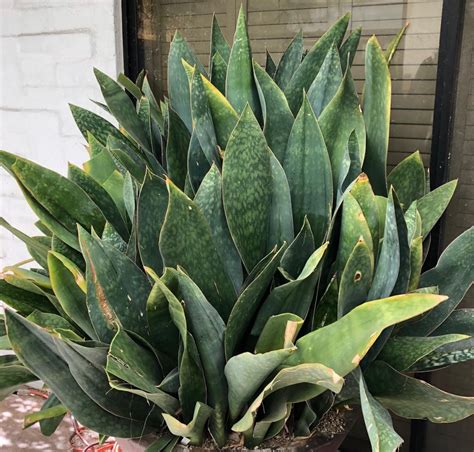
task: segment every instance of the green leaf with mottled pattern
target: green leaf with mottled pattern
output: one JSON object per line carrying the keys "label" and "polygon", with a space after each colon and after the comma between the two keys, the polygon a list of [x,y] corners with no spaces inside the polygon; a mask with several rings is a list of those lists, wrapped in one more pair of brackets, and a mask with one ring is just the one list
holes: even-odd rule
{"label": "green leaf with mottled pattern", "polygon": [[165,294],[162,289],[162,284],[170,288],[174,290],[177,284],[174,271],[165,270],[161,278],[149,267],[144,267],[148,275],[155,281],[160,280],[161,284],[155,282],[147,300],[147,317],[150,328],[150,334],[149,341],[153,346],[159,358],[164,373],[169,372],[176,368],[178,364],[179,334],[170,314],[169,303]]}
{"label": "green leaf with mottled pattern", "polygon": [[22,385],[38,380],[37,376],[30,372],[30,370],[23,366],[14,355],[11,360],[2,362],[0,366],[0,401],[4,400],[8,396],[15,391]]}
{"label": "green leaf with mottled pattern", "polygon": [[251,50],[243,6],[241,6],[238,17],[235,31],[234,40],[228,62],[228,66],[226,78],[226,97],[238,113],[242,113],[248,103],[257,118],[261,118],[260,104],[253,74]]}
{"label": "green leaf with mottled pattern", "polygon": [[[449,300],[444,304],[438,307],[420,319],[407,324],[402,330],[404,334],[412,336],[425,336],[431,333],[440,325],[444,322],[461,301],[473,283],[474,279],[474,227],[471,227],[452,242],[448,246],[441,255],[436,266],[424,273],[421,277],[419,286],[423,287],[438,286],[440,294],[449,296]],[[450,275],[454,277],[446,277]]]}
{"label": "green leaf with mottled pattern", "polygon": [[367,176],[362,172],[356,180],[350,191],[351,195],[356,199],[365,217],[371,234],[373,247],[373,252],[375,259],[378,256],[379,242],[380,237],[379,232],[379,214],[376,199]]}
{"label": "green leaf with mottled pattern", "polygon": [[265,70],[272,79],[274,79],[274,78],[277,68],[272,56],[268,50],[266,50]]}
{"label": "green leaf with mottled pattern", "polygon": [[411,206],[412,202],[424,196],[425,194],[426,177],[423,163],[419,151],[417,151],[412,154],[401,161],[390,173],[387,180],[388,186],[393,186],[405,211]]}
{"label": "green leaf with mottled pattern", "polygon": [[216,249],[219,254],[225,270],[232,282],[237,294],[243,282],[243,274],[241,260],[233,242],[226,221],[222,200],[222,178],[217,168],[214,164],[204,178],[195,196],[194,201],[201,210],[206,218],[209,224]]}
{"label": "green leaf with mottled pattern", "polygon": [[366,380],[370,391],[384,407],[392,411],[399,416],[411,419],[426,419],[435,423],[445,423],[459,421],[474,414],[474,397],[464,397],[445,392],[421,380],[403,375],[382,361],[375,361],[365,373]]}
{"label": "green leaf with mottled pattern", "polygon": [[291,131],[283,163],[290,188],[293,213],[294,226],[299,229],[303,224],[306,215],[308,219],[314,238],[317,247],[324,241],[330,220],[333,196],[333,181],[331,175],[331,167],[327,149],[317,120],[306,96]]}
{"label": "green leaf with mottled pattern", "polygon": [[234,128],[239,120],[239,116],[224,95],[202,75],[202,78],[207,95],[216,134],[217,141],[220,147],[224,150],[227,146],[227,143]]}
{"label": "green leaf with mottled pattern", "polygon": [[167,77],[168,83],[168,94],[170,98],[171,107],[178,115],[187,127],[189,131],[192,131],[192,120],[190,102],[190,87],[185,69],[183,67],[182,60],[186,61],[190,66],[195,66],[199,72],[205,74],[205,70],[190,47],[187,42],[177,30],[171,42],[168,58],[168,73]]}
{"label": "green leaf with mottled pattern", "polygon": [[124,240],[127,240],[129,236],[128,228],[117,206],[112,198],[106,190],[92,177],[78,167],[70,163],[68,166],[68,178],[82,188],[85,192],[100,209],[102,212],[105,218],[114,228]]}
{"label": "green leaf with mottled pattern", "polygon": [[467,337],[469,338],[443,345],[419,360],[408,370],[411,372],[430,372],[454,364],[469,361],[474,359],[474,337]]}
{"label": "green leaf with mottled pattern", "polygon": [[399,272],[400,260],[399,237],[395,212],[395,207],[393,193],[391,192],[388,199],[385,219],[384,236],[380,251],[376,269],[375,270],[373,282],[369,292],[369,300],[384,298],[391,294],[397,280]]}
{"label": "green leaf with mottled pattern", "polygon": [[89,141],[88,134],[92,135],[104,146],[106,145],[108,136],[112,135],[118,138],[124,138],[123,134],[108,121],[96,114],[81,107],[71,104],[69,104],[70,109],[76,123],[83,136]]}
{"label": "green leaf with mottled pattern", "polygon": [[[172,320],[179,332],[181,339],[178,368],[179,370],[179,380],[180,384],[178,394],[185,422],[192,420],[194,407],[197,402],[206,402],[206,384],[198,351],[196,344],[192,335],[188,330],[187,320],[184,307],[169,288],[158,278],[154,274],[154,280],[168,301],[169,311]],[[172,279],[177,278],[177,271],[168,269],[166,270],[174,275]]]}
{"label": "green leaf with mottled pattern", "polygon": [[346,156],[349,139],[354,130],[357,140],[360,158],[360,162],[364,161],[366,142],[366,135],[364,119],[361,111],[358,97],[354,85],[350,71],[346,71],[342,82],[336,94],[319,117],[319,124],[325,140],[331,163],[334,187],[341,187],[346,176],[342,170]]}
{"label": "green leaf with mottled pattern", "polygon": [[[390,326],[430,310],[447,298],[443,296],[428,294],[406,294],[363,303],[335,322],[301,337],[296,343],[297,350],[284,364],[289,367],[303,363],[321,363],[329,367],[342,376],[346,375],[358,366],[361,360],[371,347],[383,330]],[[351,341],[341,341],[339,337],[347,331],[351,331]]]}
{"label": "green leaf with mottled pattern", "polygon": [[218,153],[216,136],[214,126],[206,92],[204,86],[201,75],[195,68],[193,74],[191,81],[191,107],[193,126],[198,138],[201,148],[210,164],[215,163],[220,167],[220,159]]}
{"label": "green leaf with mottled pattern", "polygon": [[351,68],[358,47],[361,35],[362,29],[360,26],[356,30],[352,31],[348,37],[343,43],[339,49],[342,72],[345,73],[347,69],[347,67]]}
{"label": "green leaf with mottled pattern", "polygon": [[284,90],[286,96],[290,107],[293,113],[296,114],[300,108],[303,98],[303,90],[308,90],[316,75],[319,71],[322,65],[327,53],[334,41],[338,47],[342,41],[344,35],[350,18],[350,13],[348,13],[339,19],[314,45],[310,50],[292,76],[290,81]]}
{"label": "green leaf with mottled pattern", "polygon": [[211,28],[211,36],[210,59],[210,68],[213,64],[212,58],[218,53],[227,65],[231,51],[231,49],[227,41],[224,36],[220,27],[215,12],[213,16]]}
{"label": "green leaf with mottled pattern", "polygon": [[356,371],[356,377],[359,381],[359,390],[361,406],[365,424],[372,448],[373,452],[396,452],[404,440],[397,434],[393,428],[392,420],[388,412],[369,392],[363,376],[359,368]]}
{"label": "green leaf with mottled pattern", "polygon": [[[140,437],[144,432],[143,420],[139,421],[133,419],[128,416],[121,417],[113,415],[90,398],[73,377],[68,363],[62,356],[57,347],[60,340],[32,324],[11,311],[7,311],[6,317],[9,337],[16,355],[33,370],[37,376],[47,384],[58,398],[74,415],[81,424],[95,431],[112,436],[127,437]],[[152,431],[151,427],[145,427],[145,431]]]}
{"label": "green leaf with mottled pattern", "polygon": [[49,301],[47,297],[44,296],[40,293],[34,292],[21,288],[9,283],[4,277],[0,281],[0,299],[6,304],[25,316],[36,310],[53,313],[57,311]]}
{"label": "green leaf with mottled pattern", "polygon": [[273,153],[270,151],[270,160],[272,183],[272,189],[270,215],[268,234],[267,250],[271,249],[275,246],[281,246],[284,242],[289,243],[293,240],[294,236],[293,218],[292,214],[290,189],[286,175],[280,163]]}
{"label": "green leaf with mottled pattern", "polygon": [[[82,274],[78,273],[76,277],[71,272],[65,265],[67,258],[52,251],[48,256],[48,267],[51,281],[54,292],[65,313],[92,339],[97,339],[97,335],[92,325],[90,320],[86,302],[86,295],[83,290],[84,288],[84,282]],[[69,260],[69,265],[73,264]]]}
{"label": "green leaf with mottled pattern", "polygon": [[252,112],[251,108],[247,106],[232,134],[226,149],[223,166],[223,197],[225,212],[229,229],[248,273],[266,253],[268,228],[272,192],[270,154],[265,138],[255,117]]}
{"label": "green leaf with mottled pattern", "polygon": [[370,251],[373,252],[373,245],[372,238],[368,224],[364,214],[359,204],[355,198],[351,193],[347,193],[343,201],[341,230],[336,263],[336,269],[341,273],[345,267],[350,255],[352,252],[360,237],[362,237]]}
{"label": "green leaf with mottled pattern", "polygon": [[261,261],[265,264],[254,278],[243,290],[239,296],[233,308],[227,323],[227,327],[225,333],[225,348],[226,358],[229,359],[235,352],[251,324],[251,320],[255,315],[260,307],[260,303],[272,279],[286,246],[286,244],[277,250],[275,249]]}
{"label": "green leaf with mottled pattern", "polygon": [[225,93],[225,82],[227,71],[227,64],[219,52],[216,52],[212,58],[211,63],[211,82],[221,93]]}
{"label": "green leaf with mottled pattern", "polygon": [[303,225],[297,235],[288,247],[282,257],[281,263],[281,267],[291,278],[296,279],[303,269],[307,261],[316,248],[313,235],[307,217],[305,217]]}
{"label": "green leaf with mottled pattern", "polygon": [[303,319],[306,319],[312,302],[314,298],[314,293],[317,280],[319,265],[327,249],[328,243],[325,243],[312,253],[301,272],[296,279],[274,288],[273,289],[262,305],[256,317],[251,333],[254,335],[259,335],[270,317],[276,315],[286,313],[292,313],[297,315]]}
{"label": "green leaf with mottled pattern", "polygon": [[436,224],[443,214],[449,203],[453,195],[457,185],[457,180],[453,180],[439,187],[417,200],[417,209],[421,217],[422,223],[422,233],[423,237],[425,239],[435,224]]}
{"label": "green leaf with mottled pattern", "polygon": [[169,111],[168,130],[168,136],[166,150],[166,159],[168,172],[168,176],[179,188],[183,189],[184,187],[187,171],[187,155],[190,139],[190,135],[185,124],[174,110],[170,107]]}
{"label": "green leaf with mottled pattern", "polygon": [[[105,369],[110,382],[113,388],[134,394],[140,395],[153,402],[163,411],[169,413],[176,413],[179,409],[179,403],[177,399],[158,388],[162,378],[161,368],[156,356],[145,343],[138,340],[123,330],[119,329],[111,342],[107,357],[107,361]],[[125,382],[133,387],[129,389],[123,382]],[[113,377],[121,379],[117,382]],[[133,390],[138,387],[138,391]]]}
{"label": "green leaf with mottled pattern", "polygon": [[333,43],[327,54],[317,75],[309,88],[307,96],[313,110],[316,116],[319,117],[321,113],[335,95],[343,79],[343,73],[341,67],[341,63],[338,50],[336,44]]}
{"label": "green leaf with mottled pattern", "polygon": [[22,241],[27,247],[29,251],[38,263],[40,265],[44,268],[47,268],[47,255],[50,247],[41,241],[34,237],[30,237],[20,231],[11,225],[2,217],[0,217],[0,226],[4,228],[8,231],[13,235]]}
{"label": "green leaf with mottled pattern", "polygon": [[237,296],[231,280],[225,271],[214,241],[209,223],[200,208],[172,183],[168,180],[169,203],[163,226],[161,231],[159,244],[165,267],[172,267],[181,266],[198,285],[209,301],[217,310],[225,321],[228,317]]}
{"label": "green leaf with mottled pattern", "polygon": [[387,62],[377,40],[374,36],[369,39],[366,47],[365,62],[364,115],[367,133],[367,141],[366,158],[364,162],[364,171],[368,176],[375,193],[379,195],[386,195],[387,191],[386,173],[390,120],[391,96],[391,80]]}
{"label": "green leaf with mottled pattern", "polygon": [[210,429],[212,436],[220,448],[226,443],[225,423],[228,403],[227,398],[227,386],[224,374],[225,359],[224,352],[224,338],[225,326],[224,322],[215,309],[207,300],[196,284],[182,271],[178,271],[178,291],[180,299],[184,301],[187,317],[188,327],[196,342],[207,384],[208,403],[213,409],[210,425]]}
{"label": "green leaf with mottled pattern", "polygon": [[211,168],[210,164],[201,148],[196,131],[194,128],[190,141],[188,150],[187,163],[189,183],[192,189],[193,193],[197,192],[202,181]]}
{"label": "green leaf with mottled pattern", "polygon": [[144,321],[146,312],[146,301],[151,288],[145,275],[131,260],[111,245],[88,234],[84,229],[80,228],[79,233],[80,244],[87,264],[86,278],[87,282],[87,305],[92,324],[100,340],[107,342],[113,338],[118,325],[147,338],[149,331],[148,323]]}
{"label": "green leaf with mottled pattern", "polygon": [[366,301],[372,281],[374,265],[374,257],[372,252],[361,236],[354,247],[348,259],[340,279],[338,299],[338,317],[340,318],[362,303]]}
{"label": "green leaf with mottled pattern", "polygon": [[435,335],[450,334],[454,333],[465,334],[470,336],[474,336],[474,308],[466,308],[462,309],[458,309],[453,311],[450,315],[432,334]]}
{"label": "green leaf with mottled pattern", "polygon": [[105,101],[111,112],[117,120],[130,136],[141,146],[146,150],[151,152],[151,145],[147,134],[141,122],[138,117],[132,101],[118,83],[108,76],[96,68],[94,68],[94,73],[98,82]]}
{"label": "green leaf with mottled pattern", "polygon": [[420,360],[444,345],[464,339],[468,338],[469,336],[457,334],[450,334],[446,335],[429,337],[418,337],[400,336],[392,337],[388,340],[379,356],[380,359],[399,371],[407,371]]}
{"label": "green leaf with mottled pattern", "polygon": [[294,122],[294,118],[284,94],[278,86],[262,68],[258,63],[254,62],[254,72],[261,104],[264,123],[264,134],[270,148],[281,163],[283,162],[290,133]]}
{"label": "green leaf with mottled pattern", "polygon": [[412,291],[418,288],[423,264],[423,239],[420,235],[412,241],[410,249],[410,276],[408,286],[408,291]]}
{"label": "green leaf with mottled pattern", "polygon": [[137,230],[138,248],[143,265],[150,267],[160,275],[163,270],[163,263],[159,248],[159,239],[161,228],[163,224],[168,204],[168,193],[165,181],[161,178],[154,175],[150,172],[147,172],[141,188],[138,200],[137,213]]}
{"label": "green leaf with mottled pattern", "polygon": [[299,31],[290,43],[282,56],[275,73],[275,82],[283,91],[286,88],[298,67],[300,66],[302,59],[304,49],[303,46],[303,35],[301,31]]}
{"label": "green leaf with mottled pattern", "polygon": [[0,161],[15,177],[23,187],[28,190],[32,197],[59,222],[71,232],[75,231],[77,222],[87,229],[92,227],[100,233],[105,225],[105,219],[101,211],[88,195],[75,183],[55,172],[22,158],[14,156],[4,151],[0,151]]}

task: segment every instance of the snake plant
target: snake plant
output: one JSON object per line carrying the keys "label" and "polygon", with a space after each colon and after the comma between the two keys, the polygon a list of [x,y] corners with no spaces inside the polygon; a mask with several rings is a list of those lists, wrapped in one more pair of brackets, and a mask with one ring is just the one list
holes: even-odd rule
{"label": "snake plant", "polygon": [[87,143],[89,158],[81,168],[70,164],[66,177],[19,156],[1,151],[0,162],[16,181],[37,218],[38,236],[29,237],[3,219],[0,224],[25,243],[35,264],[21,263],[4,268],[0,282],[0,297],[9,307],[1,321],[1,347],[15,353],[0,358],[0,390],[4,397],[25,383],[41,379],[52,394],[41,411],[27,415],[26,425],[39,422],[44,433],[50,434],[69,410],[81,424],[103,435],[132,438],[155,433],[159,438],[155,450],[171,450],[182,437],[196,446],[209,439],[221,448],[238,435],[247,447],[254,447],[279,434],[286,425],[291,437],[311,437],[327,410],[360,404],[374,452],[395,450],[401,443],[388,411],[410,419],[428,419],[433,422],[454,422],[474,414],[474,398],[448,394],[412,376],[474,358],[472,309],[456,309],[473,280],[474,228],[467,230],[446,248],[435,267],[423,272],[432,230],[453,196],[456,180],[431,190],[419,152],[412,153],[387,175],[391,96],[390,61],[404,30],[383,50],[375,36],[366,43],[364,96],[357,95],[350,69],[361,35],[360,28],[346,35],[350,15],[343,16],[305,53],[301,33],[291,42],[277,67],[268,53],[265,68],[253,60],[243,11],[239,14],[233,45],[228,45],[215,18],[212,23],[210,60],[207,71],[178,31],[171,42],[168,63],[168,97],[157,100],[143,71],[135,82],[121,74],[117,81],[94,69],[104,100],[97,103],[119,126],[90,111],[71,104],[72,114]]}

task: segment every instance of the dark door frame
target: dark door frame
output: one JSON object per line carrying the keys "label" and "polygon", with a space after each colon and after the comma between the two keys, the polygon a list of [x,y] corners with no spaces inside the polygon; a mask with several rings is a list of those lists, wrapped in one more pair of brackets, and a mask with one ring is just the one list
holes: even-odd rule
{"label": "dark door frame", "polygon": [[[447,181],[449,169],[449,156],[452,143],[454,118],[461,47],[466,0],[444,0],[442,13],[437,73],[430,165],[431,189],[435,189]],[[144,66],[144,48],[139,36],[139,0],[121,0],[122,6],[122,22],[124,69],[125,74],[134,81]],[[426,263],[427,268],[434,267],[441,251],[443,231],[443,220],[436,225],[431,234],[431,244]],[[410,452],[418,452],[422,450],[425,443],[426,429],[426,421],[414,420],[411,427]],[[429,374],[424,374],[423,378],[429,381]]]}
{"label": "dark door frame", "polygon": [[[448,181],[449,173],[449,162],[453,139],[453,131],[460,59],[466,0],[444,0],[443,4],[440,33],[437,73],[430,162],[430,180],[432,191]],[[425,264],[425,268],[431,268],[435,266],[442,250],[445,221],[445,216],[432,229],[430,247]],[[427,420],[411,420],[410,452],[416,452],[423,451],[426,441]],[[430,382],[431,377],[430,372],[416,375],[420,379]]]}

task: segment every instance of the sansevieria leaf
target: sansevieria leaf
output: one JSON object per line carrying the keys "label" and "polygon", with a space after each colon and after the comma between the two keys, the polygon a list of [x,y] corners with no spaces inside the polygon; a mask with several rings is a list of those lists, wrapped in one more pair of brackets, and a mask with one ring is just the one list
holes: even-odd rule
{"label": "sansevieria leaf", "polygon": [[251,271],[256,264],[266,253],[268,225],[270,212],[271,192],[271,180],[270,153],[264,135],[249,105],[247,106],[232,134],[226,149],[223,166],[223,198],[225,212],[229,229],[247,271]]}
{"label": "sansevieria leaf", "polygon": [[160,236],[159,247],[165,266],[170,267],[181,266],[198,285],[209,301],[226,321],[236,298],[236,293],[231,280],[224,268],[214,242],[209,224],[201,209],[169,180],[167,180],[169,199],[168,207]]}
{"label": "sansevieria leaf", "polygon": [[366,158],[364,162],[364,171],[368,176],[375,193],[379,195],[386,195],[387,191],[386,180],[386,170],[390,121],[391,95],[391,81],[387,63],[377,39],[373,36],[369,40],[366,47],[365,65],[366,75],[364,94],[364,117],[367,133],[367,143]]}
{"label": "sansevieria leaf", "polygon": [[[435,423],[455,422],[470,416],[474,414],[474,397],[464,397],[445,392],[421,380],[401,374],[383,361],[375,361],[366,372],[366,380],[370,391],[384,407],[389,409],[399,416],[411,419],[427,419]],[[387,380],[391,384],[386,384]]]}
{"label": "sansevieria leaf", "polygon": [[301,107],[290,134],[286,151],[284,157],[283,164],[288,180],[290,188],[293,213],[294,226],[298,229],[302,227],[305,216],[307,216],[317,247],[323,242],[330,220],[333,196],[333,186],[331,174],[331,165],[324,139],[317,120],[306,96]]}
{"label": "sansevieria leaf", "polygon": [[341,43],[349,22],[350,16],[349,13],[342,17],[315,43],[296,70],[291,79],[284,90],[286,96],[290,107],[293,113],[296,114],[300,108],[303,96],[303,90],[308,90],[311,84],[319,70],[333,42],[335,42],[338,47]]}
{"label": "sansevieria leaf", "polygon": [[177,30],[171,42],[168,58],[168,93],[170,97],[171,106],[179,116],[187,127],[189,131],[192,131],[192,121],[190,103],[190,86],[188,81],[188,77],[182,63],[183,60],[192,66],[196,66],[198,71],[204,74],[204,69],[185,39]]}
{"label": "sansevieria leaf", "polygon": [[[336,322],[312,332],[300,338],[296,343],[297,351],[285,362],[285,366],[292,366],[304,363],[321,363],[329,367],[342,376],[346,375],[359,365],[361,360],[385,328],[427,311],[444,301],[446,297],[437,295],[425,294],[406,294],[365,303],[357,307]],[[340,337],[342,331],[351,331],[351,341],[345,342],[338,342],[336,338]]]}
{"label": "sansevieria leaf", "polygon": [[226,80],[226,97],[238,113],[242,113],[248,103],[257,118],[261,117],[260,105],[256,87],[253,75],[252,58],[249,39],[243,6],[241,6],[238,17],[235,31],[234,40],[229,58]]}

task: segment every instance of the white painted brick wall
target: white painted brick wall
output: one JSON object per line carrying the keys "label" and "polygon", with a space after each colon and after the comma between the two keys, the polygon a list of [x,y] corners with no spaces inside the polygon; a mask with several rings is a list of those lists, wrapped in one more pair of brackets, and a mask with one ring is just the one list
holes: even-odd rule
{"label": "white painted brick wall", "polygon": [[[64,174],[67,168],[67,162],[81,163],[87,157],[83,145],[84,141],[74,123],[67,104],[74,103],[102,113],[88,99],[100,99],[100,93],[92,73],[93,65],[113,76],[122,70],[120,0],[0,0],[0,148],[26,157]],[[30,234],[39,233],[33,225],[36,219],[21,195],[20,191],[13,180],[4,170],[0,168],[0,214],[16,227]],[[0,228],[0,268],[29,256],[22,243]]]}

